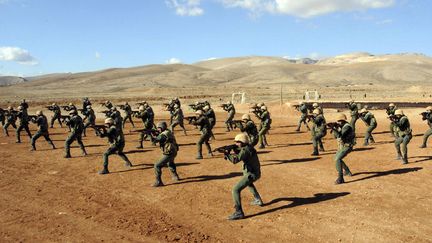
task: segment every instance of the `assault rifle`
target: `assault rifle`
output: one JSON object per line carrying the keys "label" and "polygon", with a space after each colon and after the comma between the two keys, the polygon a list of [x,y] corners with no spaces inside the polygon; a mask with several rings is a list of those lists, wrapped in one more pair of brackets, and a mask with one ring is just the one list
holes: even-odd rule
{"label": "assault rifle", "polygon": [[426,120],[428,117],[429,112],[423,112],[419,114],[422,116],[422,120]]}
{"label": "assault rifle", "polygon": [[241,128],[243,125],[243,123],[246,123],[242,120],[232,120],[230,123],[232,124],[234,129]]}
{"label": "assault rifle", "polygon": [[235,144],[231,144],[231,145],[222,146],[214,149],[212,152],[216,152],[223,153],[224,155],[224,159],[227,160],[228,158],[228,156],[231,152],[232,151],[236,154],[238,154],[240,150],[239,151],[239,147]]}
{"label": "assault rifle", "polygon": [[140,106],[148,103],[145,101],[140,102],[134,103]]}
{"label": "assault rifle", "polygon": [[60,118],[61,122],[65,122],[70,120],[71,118],[71,116],[69,115],[61,115]]}
{"label": "assault rifle", "polygon": [[28,115],[28,121],[36,122],[36,120],[38,116],[36,115]]}
{"label": "assault rifle", "polygon": [[308,122],[312,120],[312,122],[315,118],[315,116],[311,114],[307,115],[306,116],[306,121]]}
{"label": "assault rifle", "polygon": [[101,113],[104,113],[106,117],[110,117],[112,113],[112,111],[110,110],[103,110],[105,111],[101,111]]}
{"label": "assault rifle", "polygon": [[142,133],[150,135],[154,137],[158,136],[161,133],[158,130],[154,129],[134,129],[136,130],[131,130],[131,132],[142,132]]}
{"label": "assault rifle", "polygon": [[115,105],[118,107],[123,110],[125,110],[126,105]]}
{"label": "assault rifle", "polygon": [[50,105],[51,106],[46,106],[44,107],[51,111],[54,111],[54,106]]}
{"label": "assault rifle", "polygon": [[329,131],[332,133],[335,129],[336,131],[338,127],[339,129],[340,125],[336,122],[331,122],[326,124],[327,128],[328,128],[332,131]]}
{"label": "assault rifle", "polygon": [[103,125],[90,125],[90,127],[94,129],[97,136],[101,136],[101,135],[106,133],[107,126]]}
{"label": "assault rifle", "polygon": [[63,106],[59,106],[66,111],[69,111],[70,109],[68,105],[61,105]]}
{"label": "assault rifle", "polygon": [[227,104],[222,104],[218,106],[220,107],[224,110],[226,110],[227,109],[229,105]]}
{"label": "assault rifle", "polygon": [[388,119],[392,121],[392,122],[396,122],[400,119],[395,115],[392,115],[388,116]]}
{"label": "assault rifle", "polygon": [[137,117],[135,116],[139,115],[140,111],[134,111],[132,110],[131,112],[132,116]]}
{"label": "assault rifle", "polygon": [[197,117],[195,116],[188,116],[183,118],[186,120],[188,120],[188,124],[191,124],[197,120]]}

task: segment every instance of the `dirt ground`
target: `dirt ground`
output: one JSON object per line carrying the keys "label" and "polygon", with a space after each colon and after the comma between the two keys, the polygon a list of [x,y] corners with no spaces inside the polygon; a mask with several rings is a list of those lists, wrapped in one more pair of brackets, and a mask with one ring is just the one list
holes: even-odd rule
{"label": "dirt ground", "polygon": [[[251,194],[247,189],[242,194],[243,206],[247,219],[232,222],[225,219],[233,212],[231,189],[240,178],[242,164],[233,165],[219,155],[201,160],[195,160],[198,131],[188,124],[188,137],[177,131],[177,140],[181,146],[176,162],[181,181],[173,184],[167,167],[163,171],[163,180],[166,186],[159,188],[150,187],[154,179],[153,164],[161,154],[160,149],[145,141],[144,150],[135,149],[139,134],[129,133],[130,123],[126,127],[126,152],[134,166],[128,170],[117,155],[110,156],[110,174],[101,176],[96,173],[102,166],[102,154],[107,148],[106,140],[96,137],[91,131],[84,141],[89,155],[84,158],[76,144],[72,149],[72,159],[63,159],[66,130],[57,126],[49,131],[58,149],[52,150],[42,137],[37,143],[38,151],[30,152],[29,138],[22,135],[23,144],[15,144],[15,136],[0,138],[0,216],[0,242],[94,242],[101,241],[164,242],[168,241],[189,242],[338,242],[432,242],[432,193],[430,189],[432,174],[432,144],[426,149],[419,149],[423,132],[427,130],[427,124],[421,120],[417,110],[407,111],[415,134],[409,146],[409,165],[403,165],[395,159],[396,153],[388,129],[388,121],[384,116],[384,111],[374,111],[378,119],[378,127],[375,131],[376,144],[368,147],[361,146],[365,127],[362,121],[357,122],[358,142],[355,150],[345,160],[355,175],[345,178],[347,184],[333,185],[336,178],[334,156],[337,143],[330,133],[324,139],[326,151],[318,157],[310,156],[312,149],[309,133],[303,128],[301,133],[294,132],[299,115],[292,111],[274,117],[273,126],[268,137],[269,147],[259,151],[263,175],[256,185],[265,203],[264,207],[250,206]],[[227,114],[217,113],[218,121],[215,132],[216,140],[211,142],[213,147],[230,144],[237,132],[226,132],[222,122]],[[330,122],[335,114],[331,111],[324,112]],[[279,111],[274,107],[274,115]]]}

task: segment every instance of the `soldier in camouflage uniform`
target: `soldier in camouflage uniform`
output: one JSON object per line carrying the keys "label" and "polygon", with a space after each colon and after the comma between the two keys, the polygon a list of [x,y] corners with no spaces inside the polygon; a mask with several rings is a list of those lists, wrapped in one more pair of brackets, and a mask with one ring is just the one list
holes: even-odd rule
{"label": "soldier in camouflage uniform", "polygon": [[111,101],[107,100],[108,101],[104,101],[106,102],[101,105],[107,108],[107,109],[111,110],[112,106],[113,108],[113,103],[112,105]]}
{"label": "soldier in camouflage uniform", "polygon": [[2,124],[3,127],[5,124],[5,119],[6,119],[5,115],[5,111],[4,110],[0,108],[0,120]]}
{"label": "soldier in camouflage uniform", "polygon": [[258,134],[259,139],[258,143],[260,144],[259,148],[261,149],[265,148],[265,144],[264,139],[265,134],[269,131],[271,123],[272,120],[271,120],[269,111],[268,111],[266,106],[261,106],[261,108],[260,108],[262,112],[259,116],[259,118],[261,122],[261,127]]}
{"label": "soldier in camouflage uniform", "polygon": [[216,116],[214,111],[211,107],[208,101],[205,101],[205,105],[206,104],[203,108],[204,115],[207,117],[210,123],[211,133],[210,135],[212,139],[215,139],[214,135],[212,131],[216,123]]}
{"label": "soldier in camouflage uniform", "polygon": [[[149,130],[153,129],[154,123],[153,124],[154,119],[154,115],[152,112],[152,110],[146,109],[145,105],[141,105],[139,108],[139,114],[136,115],[137,118],[141,118],[143,123],[144,123],[144,129]],[[141,149],[143,148],[143,143],[144,139],[148,137],[148,134],[143,131],[143,132],[140,133],[139,141],[139,145],[135,147]]]}
{"label": "soldier in camouflage uniform", "polygon": [[367,128],[365,135],[365,140],[363,145],[368,147],[369,143],[375,143],[375,141],[373,137],[372,132],[377,126],[377,122],[373,114],[365,108],[364,108],[360,110],[360,117],[363,121],[366,124]]}
{"label": "soldier in camouflage uniform", "polygon": [[122,133],[123,133],[123,119],[121,115],[120,110],[119,112],[115,106],[114,105],[111,109],[110,119],[111,117],[114,121],[114,123],[118,130]]}
{"label": "soldier in camouflage uniform", "polygon": [[209,140],[212,134],[211,127],[209,120],[204,114],[202,110],[199,110],[195,112],[196,114],[197,120],[192,122],[193,125],[199,126],[199,129],[201,133],[201,136],[197,143],[197,155],[196,159],[203,159],[202,152],[202,145],[205,144],[207,148],[209,156],[213,156]]}
{"label": "soldier in camouflage uniform", "polygon": [[313,125],[311,131],[313,146],[313,152],[311,155],[315,156],[319,155],[319,150],[318,148],[319,146],[321,151],[324,151],[323,142],[322,144],[322,139],[327,133],[326,125],[326,121],[320,109],[316,108],[313,112],[313,119],[312,117]]}
{"label": "soldier in camouflage uniform", "polygon": [[[255,124],[251,118],[249,114],[244,114],[242,117],[242,119],[243,123],[239,123],[239,128],[240,130],[248,135],[249,142],[252,147],[255,147],[258,143],[258,130]],[[244,126],[243,124],[244,122]]]}
{"label": "soldier in camouflage uniform", "polygon": [[64,110],[69,112],[76,111],[78,114],[78,111],[76,107],[73,103],[69,103],[68,106],[64,107]]}
{"label": "soldier in camouflage uniform", "polygon": [[131,163],[126,155],[123,151],[125,145],[125,141],[123,133],[119,131],[117,126],[112,118],[108,118],[105,120],[105,124],[108,130],[104,130],[101,132],[97,132],[100,138],[107,137],[109,142],[110,146],[107,150],[103,155],[103,169],[97,173],[101,174],[109,174],[108,165],[109,165],[108,158],[111,154],[117,153],[125,162],[125,167],[132,167],[132,163]]}
{"label": "soldier in camouflage uniform", "polygon": [[359,114],[358,113],[359,107],[358,105],[354,100],[350,100],[347,105],[350,111],[351,119],[350,123],[355,133],[356,126],[355,128],[356,122],[359,118]]}
{"label": "soldier in camouflage uniform", "polygon": [[[388,109],[387,107],[386,112],[388,116],[392,116],[394,115],[396,110],[398,109],[395,105],[394,103],[390,103]],[[390,128],[390,135],[393,137],[395,137],[395,131],[394,127],[395,125],[393,121],[390,121],[389,130]]]}
{"label": "soldier in camouflage uniform", "polygon": [[410,141],[412,137],[412,130],[410,126],[410,123],[407,116],[405,116],[402,110],[399,109],[395,111],[395,113],[394,118],[392,118],[395,124],[395,132],[396,138],[394,143],[396,148],[397,154],[397,159],[402,161],[403,165],[408,163],[408,150],[407,146]]}
{"label": "soldier in camouflage uniform", "polygon": [[332,129],[332,131],[338,143],[338,150],[335,156],[336,168],[338,173],[338,177],[334,184],[341,184],[345,182],[343,177],[344,175],[349,176],[353,176],[350,170],[343,160],[353,149],[353,147],[355,144],[355,132],[351,124],[347,122],[347,118],[346,118],[345,114],[339,113],[337,122],[338,126]]}
{"label": "soldier in camouflage uniform", "polygon": [[30,130],[28,126],[29,124],[29,118],[26,110],[21,106],[18,107],[19,112],[17,113],[17,117],[19,121],[19,125],[17,129],[16,130],[16,143],[21,143],[20,134],[20,132],[24,129],[27,133],[30,139],[31,139],[32,136]]}
{"label": "soldier in camouflage uniform", "polygon": [[18,128],[16,126],[16,117],[17,113],[10,105],[5,113],[6,117],[6,122],[4,126],[3,124],[3,129],[6,136],[9,136],[8,129],[8,127],[11,125],[14,129]]}
{"label": "soldier in camouflage uniform", "polygon": [[423,137],[423,142],[420,148],[426,148],[427,146],[427,141],[430,135],[431,137],[432,133],[432,106],[428,106],[426,109],[426,116],[425,116],[427,123],[429,127],[429,128],[425,133]]}
{"label": "soldier in camouflage uniform", "polygon": [[304,102],[300,102],[298,109],[301,113],[301,117],[298,123],[297,129],[295,131],[299,132],[302,123],[305,124],[306,127],[309,132],[310,130],[310,129],[307,123],[306,118],[308,114],[308,110],[307,106]]}
{"label": "soldier in camouflage uniform", "polygon": [[83,98],[82,110],[84,111],[87,110],[87,107],[92,105],[88,97],[84,97],[86,98]]}
{"label": "soldier in camouflage uniform", "polygon": [[260,178],[261,174],[260,167],[260,162],[256,151],[253,146],[250,145],[248,138],[246,134],[238,134],[235,138],[235,142],[238,147],[239,148],[233,152],[235,153],[226,153],[225,157],[234,164],[244,161],[243,170],[243,176],[241,180],[235,185],[232,191],[232,194],[235,206],[235,211],[232,215],[227,218],[230,220],[236,220],[244,218],[244,213],[242,207],[240,194],[242,190],[248,187],[255,199],[251,203],[251,205],[263,206],[263,202],[260,195],[257,190],[254,184]]}
{"label": "soldier in camouflage uniform", "polygon": [[323,115],[323,108],[317,103],[313,103],[312,107],[313,107],[314,110],[317,109],[321,112],[319,113]]}
{"label": "soldier in camouflage uniform", "polygon": [[49,136],[48,127],[48,122],[46,117],[41,110],[36,112],[37,117],[35,121],[34,121],[37,125],[39,128],[39,129],[34,135],[31,139],[31,144],[32,148],[31,151],[32,151],[36,150],[36,146],[35,144],[38,138],[42,136],[43,136],[48,143],[52,146],[52,149],[55,149],[55,146]]}
{"label": "soldier in camouflage uniform", "polygon": [[126,102],[123,108],[123,109],[125,112],[125,117],[123,119],[123,129],[124,127],[126,122],[129,118],[130,123],[131,123],[133,128],[135,128],[134,123],[132,117],[132,109],[130,105]]}
{"label": "soldier in camouflage uniform", "polygon": [[174,162],[175,158],[177,155],[178,148],[179,148],[173,133],[167,128],[167,124],[164,122],[160,122],[156,125],[159,133],[158,136],[154,138],[154,142],[159,144],[162,151],[162,157],[156,162],[154,166],[155,172],[155,182],[152,187],[158,187],[164,185],[161,178],[162,172],[162,167],[167,166],[170,170],[174,181],[178,181],[179,177],[176,170],[176,166]]}
{"label": "soldier in camouflage uniform", "polygon": [[71,119],[66,121],[66,124],[71,127],[71,132],[69,136],[67,138],[65,142],[65,154],[64,158],[71,158],[70,149],[70,145],[76,140],[80,147],[84,156],[87,155],[84,144],[83,145],[82,139],[83,127],[84,127],[82,118],[79,116],[76,110],[72,110],[70,113]]}
{"label": "soldier in camouflage uniform", "polygon": [[172,123],[170,127],[171,132],[174,134],[174,127],[178,125],[183,129],[184,135],[187,135],[186,130],[184,126],[184,117],[183,112],[179,105],[177,103],[172,107],[174,108],[172,114]]}
{"label": "soldier in camouflage uniform", "polygon": [[235,108],[231,101],[228,101],[226,105],[224,106],[223,107],[224,110],[228,112],[228,116],[225,122],[226,128],[228,133],[230,130],[234,130],[233,127],[232,120],[234,119],[236,111],[235,112]]}
{"label": "soldier in camouflage uniform", "polygon": [[84,111],[83,109],[83,114],[86,118],[83,120],[87,122],[84,125],[83,132],[83,136],[86,137],[86,130],[87,128],[95,125],[96,123],[96,116],[94,111],[91,106],[92,105],[88,105]]}
{"label": "soldier in camouflage uniform", "polygon": [[50,128],[53,128],[54,122],[57,120],[60,125],[60,127],[62,127],[61,116],[61,110],[59,106],[55,103],[54,103],[50,106],[50,110],[54,113],[51,119],[50,124]]}

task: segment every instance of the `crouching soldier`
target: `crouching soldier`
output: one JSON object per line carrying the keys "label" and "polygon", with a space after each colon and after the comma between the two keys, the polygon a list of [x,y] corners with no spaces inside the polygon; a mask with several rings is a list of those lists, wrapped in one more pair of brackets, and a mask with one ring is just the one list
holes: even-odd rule
{"label": "crouching soldier", "polygon": [[101,131],[97,131],[97,135],[102,138],[107,136],[110,146],[107,150],[103,155],[103,169],[97,173],[102,174],[109,174],[108,165],[108,157],[112,154],[117,153],[125,162],[125,167],[132,167],[132,163],[131,163],[126,155],[123,151],[125,145],[125,141],[123,133],[117,128],[113,119],[108,117],[105,121],[106,128]]}
{"label": "crouching soldier", "polygon": [[154,142],[159,144],[162,151],[162,157],[156,162],[154,166],[155,172],[155,176],[156,178],[153,187],[158,187],[164,185],[161,179],[162,171],[162,167],[167,165],[171,172],[174,181],[178,181],[179,177],[176,171],[176,166],[174,162],[178,149],[178,145],[175,138],[173,133],[167,128],[166,122],[159,122],[157,125],[157,129],[159,134],[154,138]]}
{"label": "crouching soldier", "polygon": [[235,220],[244,218],[244,213],[242,207],[240,194],[242,190],[248,187],[254,196],[254,200],[252,201],[251,205],[255,205],[262,206],[263,204],[261,197],[253,183],[257,181],[261,177],[260,166],[260,162],[256,150],[249,144],[249,140],[246,134],[238,134],[234,140],[237,147],[233,152],[225,151],[225,158],[235,164],[241,161],[244,163],[243,168],[243,176],[241,180],[235,185],[232,191],[232,194],[235,205],[235,212],[227,219],[231,220]]}
{"label": "crouching soldier", "polygon": [[82,139],[83,127],[84,127],[82,118],[78,115],[77,110],[72,110],[70,113],[71,119],[66,121],[66,125],[70,127],[71,128],[71,132],[70,134],[67,138],[65,142],[65,154],[64,158],[71,158],[70,149],[70,145],[76,140],[80,147],[84,156],[87,155],[84,144],[83,145]]}
{"label": "crouching soldier", "polygon": [[49,136],[48,127],[48,121],[46,117],[41,110],[36,112],[37,117],[35,121],[34,121],[37,125],[39,128],[39,129],[34,135],[31,139],[31,147],[32,145],[31,151],[37,150],[35,145],[36,141],[39,137],[43,136],[48,143],[52,146],[52,149],[55,149],[55,146]]}

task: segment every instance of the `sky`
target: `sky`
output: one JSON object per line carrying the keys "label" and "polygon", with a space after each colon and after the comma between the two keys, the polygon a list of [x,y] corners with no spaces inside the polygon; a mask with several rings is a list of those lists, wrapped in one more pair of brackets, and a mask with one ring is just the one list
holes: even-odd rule
{"label": "sky", "polygon": [[290,58],[309,57],[319,59],[354,52],[367,52],[378,55],[412,52],[432,56],[432,1],[428,0],[121,0],[0,0],[0,75],[31,76],[54,73],[95,71],[108,68],[140,66],[151,64],[194,63],[199,61],[217,58],[244,56],[274,56]]}

